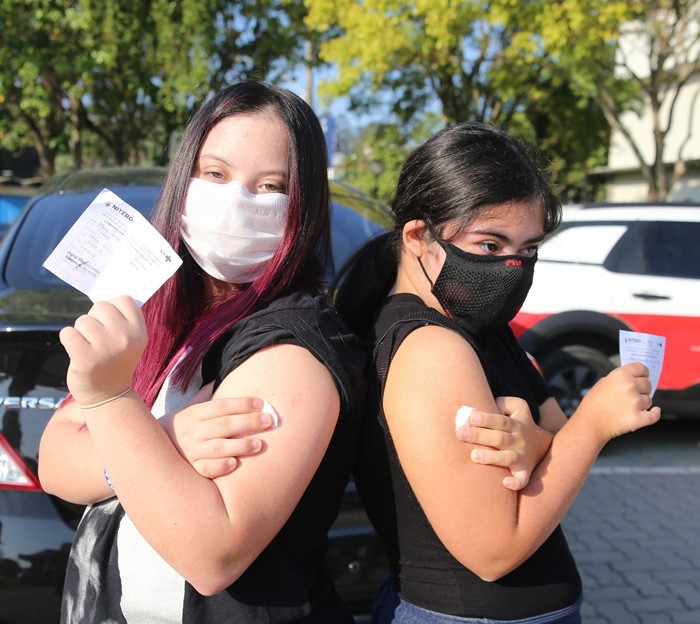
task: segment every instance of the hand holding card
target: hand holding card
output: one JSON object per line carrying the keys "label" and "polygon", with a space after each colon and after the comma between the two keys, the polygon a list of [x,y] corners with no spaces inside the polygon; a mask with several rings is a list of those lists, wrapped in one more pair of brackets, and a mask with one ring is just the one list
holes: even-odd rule
{"label": "hand holding card", "polygon": [[651,396],[653,396],[658,384],[663,364],[666,338],[662,336],[619,330],[619,344],[621,365],[625,365],[631,362],[641,362],[649,369],[652,386]]}

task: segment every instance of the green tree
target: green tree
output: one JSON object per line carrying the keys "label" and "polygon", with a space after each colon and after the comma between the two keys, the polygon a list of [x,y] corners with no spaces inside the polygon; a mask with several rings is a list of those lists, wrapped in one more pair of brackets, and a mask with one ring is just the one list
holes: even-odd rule
{"label": "green tree", "polygon": [[[5,0],[0,6],[0,106],[0,135],[4,146],[13,149],[29,136],[40,154],[43,175],[49,176],[55,171],[56,156],[71,150],[73,166],[79,167],[85,162],[101,164],[125,164],[162,160],[171,134],[184,125],[194,106],[206,95],[230,82],[250,77],[278,80],[304,57],[304,42],[319,38],[304,25],[305,7],[294,0],[243,0],[234,3],[219,0]],[[314,54],[304,62],[317,64]]]}
{"label": "green tree", "polygon": [[[638,161],[641,173],[647,183],[649,199],[665,199],[672,186],[685,169],[683,149],[690,139],[690,133],[674,155],[668,152],[668,134],[679,113],[677,109],[678,97],[690,79],[700,71],[700,47],[698,41],[700,18],[700,0],[562,0],[547,5],[539,25],[545,45],[557,58],[556,69],[562,75],[568,76],[577,91],[594,100],[601,109],[610,128],[623,137]],[[639,132],[639,121],[645,115],[650,119],[647,133]],[[646,153],[643,146],[652,143],[652,149]],[[684,122],[690,132],[687,116]]]}
{"label": "green tree", "polygon": [[528,121],[528,128],[520,131],[548,157],[550,175],[563,202],[575,202],[601,200],[604,189],[602,183],[595,184],[587,175],[590,170],[606,164],[610,137],[610,129],[599,107],[592,98],[583,96],[576,91],[568,77],[548,72],[548,80],[543,78],[541,96],[528,98],[524,108],[524,115]]}
{"label": "green tree", "polygon": [[399,124],[387,122],[372,122],[358,131],[344,130],[342,141],[343,160],[338,168],[338,173],[342,180],[362,190],[372,197],[386,204],[390,204],[393,199],[400,168],[411,150],[417,145],[423,142],[444,124],[435,114],[428,114],[411,124]]}
{"label": "green tree", "polygon": [[[320,58],[337,65],[337,76],[324,87],[329,95],[348,95],[352,106],[369,109],[379,101],[388,101],[392,111],[403,122],[420,117],[438,101],[444,124],[474,121],[492,123],[536,142],[551,159],[553,177],[567,199],[580,199],[588,183],[585,173],[587,167],[604,164],[609,134],[602,114],[590,96],[573,89],[570,78],[554,69],[555,60],[539,32],[549,16],[547,0],[415,0],[411,3],[392,0],[304,0],[309,8],[308,25],[320,29],[335,27],[338,34],[321,43]],[[562,30],[552,19],[546,27]]]}
{"label": "green tree", "polygon": [[56,152],[67,144],[67,117],[63,99],[63,87],[60,74],[70,56],[63,46],[65,27],[62,23],[62,2],[48,0],[32,4],[20,0],[8,0],[0,5],[0,30],[2,37],[0,48],[0,104],[4,109],[4,114],[0,117],[3,145],[13,151],[25,137],[30,137],[37,149],[43,171],[53,174]]}
{"label": "green tree", "polygon": [[[623,137],[638,160],[641,172],[648,184],[650,199],[664,198],[687,165],[683,152],[690,139],[690,134],[674,154],[669,154],[668,135],[677,115],[678,94],[700,70],[698,27],[700,20],[700,0],[484,0],[416,0],[407,3],[396,0],[305,0],[309,8],[308,24],[316,28],[339,25],[341,34],[321,45],[321,58],[338,66],[338,78],[327,87],[332,94],[347,94],[355,104],[367,94],[388,94],[394,110],[403,120],[421,112],[432,98],[438,99],[446,123],[474,120],[488,121],[537,140],[551,156],[558,180],[567,186],[583,182],[586,167],[603,164],[603,143],[608,135],[600,124],[601,115],[612,131]],[[647,114],[651,121],[647,132],[639,132],[639,119]],[[651,155],[642,147],[651,140]],[[565,111],[554,109],[561,104],[568,105]]]}
{"label": "green tree", "polygon": [[348,152],[340,166],[340,174],[343,180],[362,190],[372,197],[386,203],[391,201],[399,169],[407,153],[405,146],[407,139],[396,124],[376,123],[370,124],[345,142]]}
{"label": "green tree", "polygon": [[519,112],[525,99],[538,84],[538,76],[547,60],[545,52],[528,26],[536,14],[542,10],[543,1],[490,0],[486,1],[420,0],[401,2],[394,0],[304,0],[309,9],[307,25],[319,30],[337,27],[339,34],[323,42],[320,48],[321,59],[338,66],[337,78],[325,87],[331,95],[348,95],[355,104],[366,98],[368,107],[374,104],[371,95],[388,97],[394,113],[403,121],[421,113],[437,97],[445,120],[450,123],[472,120],[492,122],[507,127]]}

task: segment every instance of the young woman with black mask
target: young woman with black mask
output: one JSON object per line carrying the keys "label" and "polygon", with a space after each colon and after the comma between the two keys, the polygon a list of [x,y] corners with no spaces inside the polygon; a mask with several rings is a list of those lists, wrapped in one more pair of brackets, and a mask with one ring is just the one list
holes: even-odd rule
{"label": "young woman with black mask", "polygon": [[[404,623],[504,622],[573,624],[580,622],[581,581],[559,523],[574,500],[600,450],[611,438],[657,422],[661,412],[651,405],[648,371],[640,362],[618,368],[594,386],[568,422],[550,394],[545,383],[518,344],[508,324],[524,301],[531,283],[539,245],[560,221],[560,206],[530,147],[501,131],[479,124],[464,124],[442,130],[409,156],[399,177],[395,200],[396,230],[371,244],[342,271],[337,306],[355,331],[366,336],[373,356],[370,368],[370,406],[366,412],[355,479],[370,516],[387,547],[396,578],[379,598],[373,621]],[[530,412],[540,427],[556,433],[523,490],[503,488],[504,467],[476,464],[464,450],[472,445],[467,427],[461,440],[455,434],[455,419],[472,407],[481,412]]]}

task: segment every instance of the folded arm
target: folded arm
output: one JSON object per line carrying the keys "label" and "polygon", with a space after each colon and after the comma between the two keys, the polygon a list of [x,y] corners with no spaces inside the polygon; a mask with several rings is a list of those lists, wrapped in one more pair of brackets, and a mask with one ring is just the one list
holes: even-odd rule
{"label": "folded arm", "polygon": [[[339,394],[328,370],[305,349],[294,345],[277,345],[255,353],[225,378],[214,397],[254,396],[267,400],[279,415],[279,426],[259,434],[264,448],[254,457],[242,457],[237,470],[213,480],[201,476],[182,456],[135,391],[88,410],[77,406],[91,405],[118,394],[128,383],[143,346],[145,330],[140,312],[128,299],[120,298],[111,303],[94,305],[90,318],[81,317],[74,328],[63,332],[61,338],[71,358],[67,381],[76,401],[61,418],[75,417],[76,424],[81,420],[74,411],[79,409],[94,447],[87,458],[91,472],[108,472],[115,491],[127,514],[150,545],[202,594],[216,593],[234,582],[270,542],[290,516],[319,465],[334,431],[340,408]],[[46,487],[62,496],[62,476],[78,477],[55,463],[62,452],[53,445],[61,440],[51,429],[44,446],[47,454]]]}
{"label": "folded arm", "polygon": [[516,491],[526,487],[533,470],[546,454],[554,434],[534,422],[527,402],[517,397],[498,397],[495,402],[499,413],[490,413],[472,410],[466,423],[458,427],[456,432],[459,439],[480,446],[471,450],[471,460],[477,463],[508,468],[510,472],[503,480],[503,485],[509,489]]}
{"label": "folded arm", "polygon": [[[271,427],[271,416],[262,412],[263,402],[257,398],[243,397],[211,399],[211,387],[204,387],[184,409],[165,415],[157,421],[166,432],[178,452],[203,476],[210,478],[230,473],[238,467],[240,457],[256,454],[262,447],[262,441],[255,435]],[[108,487],[104,473],[104,468],[86,424],[83,412],[73,400],[63,404],[50,419],[40,441],[39,477],[44,489],[66,500],[79,504],[92,504],[114,496],[114,491]]]}
{"label": "folded arm", "polygon": [[319,465],[330,440],[339,413],[339,400],[336,388],[328,372],[307,350],[291,345],[280,345],[257,353],[229,375],[219,388],[216,396],[252,395],[265,397],[280,416],[280,427],[260,434],[265,448],[253,458],[243,457],[236,471],[212,481],[199,475],[178,453],[137,396],[122,399],[106,413],[95,411],[87,416],[87,424],[122,505],[138,530],[160,555],[202,594],[216,593],[236,580],[268,544],[290,516]]}
{"label": "folded arm", "polygon": [[[472,445],[461,441],[454,435],[454,414],[461,405],[470,405],[481,411],[491,413],[498,411],[478,358],[470,346],[454,332],[435,326],[418,329],[406,338],[392,361],[384,395],[384,409],[401,464],[414,491],[432,526],[447,549],[464,565],[485,580],[495,580],[511,571],[531,555],[553,531],[571,505],[601,448],[612,436],[656,422],[659,410],[644,411],[650,407],[648,376],[644,377],[644,368],[621,369],[600,388],[592,390],[580,409],[554,437],[544,458],[534,471],[528,485],[517,493],[502,487],[502,479],[509,475],[505,468],[475,464],[464,450]],[[441,358],[431,357],[438,350]],[[427,359],[431,367],[422,366]]]}

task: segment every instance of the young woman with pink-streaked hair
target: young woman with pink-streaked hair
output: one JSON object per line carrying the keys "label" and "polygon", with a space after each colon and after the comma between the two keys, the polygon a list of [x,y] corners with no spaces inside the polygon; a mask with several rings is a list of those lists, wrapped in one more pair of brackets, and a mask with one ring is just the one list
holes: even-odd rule
{"label": "young woman with pink-streaked hair", "polygon": [[[356,448],[357,400],[364,359],[355,339],[320,293],[320,283],[330,257],[329,198],[325,144],[319,122],[308,104],[288,91],[257,82],[243,82],[224,89],[205,102],[190,121],[171,164],[152,222],[183,258],[183,266],[140,310],[128,296],[98,303],[60,336],[71,359],[67,382],[72,397],[53,417],[41,441],[40,477],[45,490],[68,500],[90,505],[78,529],[70,555],[64,593],[62,621],[71,624],[102,622],[317,622],[352,623],[352,618],[339,600],[323,564],[328,530],[337,514]],[[214,400],[201,402],[212,387]]]}

